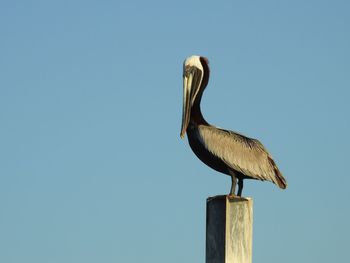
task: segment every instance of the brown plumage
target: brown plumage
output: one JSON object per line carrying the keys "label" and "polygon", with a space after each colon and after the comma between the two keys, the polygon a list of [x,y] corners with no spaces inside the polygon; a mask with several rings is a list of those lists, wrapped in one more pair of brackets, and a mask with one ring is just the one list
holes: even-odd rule
{"label": "brown plumage", "polygon": [[275,163],[271,156],[262,144],[258,140],[250,138],[235,132],[221,129],[211,125],[205,121],[200,110],[200,103],[203,92],[209,80],[209,67],[207,59],[199,56],[191,56],[184,61],[184,101],[181,137],[183,137],[186,131],[190,146],[197,157],[207,165],[215,170],[228,175],[232,177],[232,184],[230,194],[234,195],[235,191],[236,181],[238,178],[238,195],[241,196],[243,185],[243,179],[247,179],[266,180],[272,182],[284,190],[288,185]]}

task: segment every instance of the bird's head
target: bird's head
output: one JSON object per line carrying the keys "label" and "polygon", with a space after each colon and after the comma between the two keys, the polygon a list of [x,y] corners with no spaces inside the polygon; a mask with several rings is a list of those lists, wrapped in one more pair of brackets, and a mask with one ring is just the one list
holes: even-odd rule
{"label": "bird's head", "polygon": [[[190,121],[191,109],[195,102],[197,97],[198,97],[199,91],[203,91],[202,89],[206,86],[208,79],[209,69],[208,64],[208,60],[204,57],[194,55],[189,57],[184,61],[183,70],[183,105],[182,126],[180,135],[182,139],[183,138]],[[206,73],[206,81],[203,80]]]}

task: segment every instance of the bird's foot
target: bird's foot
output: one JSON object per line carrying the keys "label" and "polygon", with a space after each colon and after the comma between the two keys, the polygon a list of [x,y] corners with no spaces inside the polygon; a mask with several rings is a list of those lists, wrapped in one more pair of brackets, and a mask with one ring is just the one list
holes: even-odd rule
{"label": "bird's foot", "polygon": [[237,198],[238,198],[240,197],[234,194],[235,193],[231,193],[227,195],[227,197],[229,200],[233,200]]}

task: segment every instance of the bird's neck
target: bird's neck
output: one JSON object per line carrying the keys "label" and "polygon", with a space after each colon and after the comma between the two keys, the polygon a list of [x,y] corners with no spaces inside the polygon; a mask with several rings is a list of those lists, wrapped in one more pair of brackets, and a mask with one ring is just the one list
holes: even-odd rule
{"label": "bird's neck", "polygon": [[198,125],[199,124],[209,125],[204,118],[201,112],[200,105],[202,96],[205,89],[208,83],[209,79],[210,72],[207,59],[201,58],[201,62],[204,71],[201,86],[193,104],[191,111],[191,117],[190,122],[191,122]]}
{"label": "bird's neck", "polygon": [[191,117],[190,122],[191,122],[198,125],[201,124],[209,125],[208,124],[208,123],[204,118],[201,111],[200,107],[200,103],[202,94],[197,94],[199,95],[195,101],[193,107],[192,105],[191,113]]}

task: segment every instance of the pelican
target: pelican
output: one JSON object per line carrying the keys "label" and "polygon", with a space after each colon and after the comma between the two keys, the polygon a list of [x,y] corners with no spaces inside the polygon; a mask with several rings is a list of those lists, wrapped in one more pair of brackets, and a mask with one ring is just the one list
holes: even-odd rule
{"label": "pelican", "polygon": [[189,57],[184,61],[183,74],[183,104],[182,125],[180,135],[182,139],[187,132],[189,144],[192,150],[201,161],[213,169],[230,176],[232,182],[229,196],[235,196],[235,189],[238,180],[238,188],[237,195],[241,197],[244,179],[252,179],[271,182],[283,189],[287,188],[287,183],[268,151],[265,148],[258,140],[250,138],[236,132],[222,129],[209,124],[204,118],[201,112],[200,105],[203,92],[208,83],[210,70],[209,69],[209,62],[207,58],[195,55]]}

